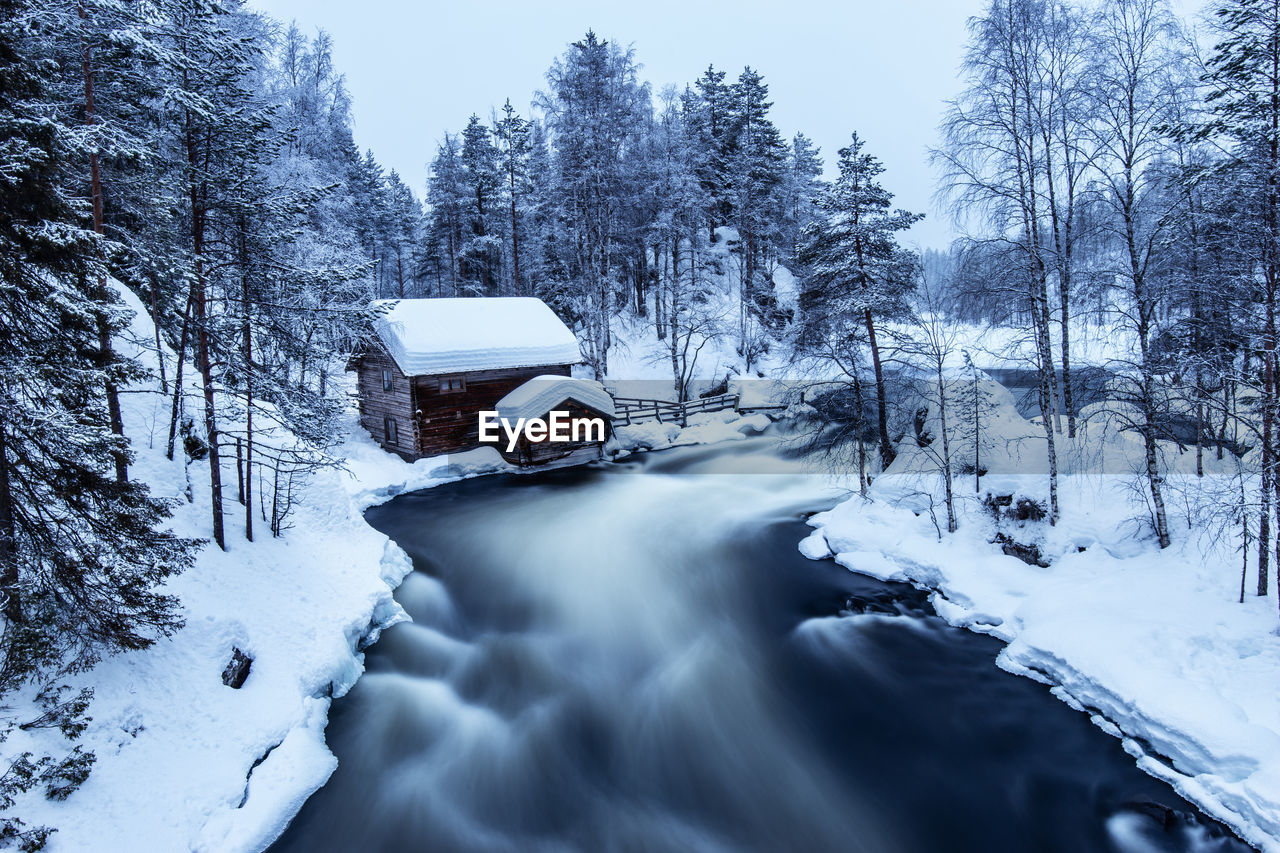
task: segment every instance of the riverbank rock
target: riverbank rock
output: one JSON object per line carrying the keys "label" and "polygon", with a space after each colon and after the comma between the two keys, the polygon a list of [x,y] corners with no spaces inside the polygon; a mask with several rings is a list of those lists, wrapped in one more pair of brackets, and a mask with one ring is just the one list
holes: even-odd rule
{"label": "riverbank rock", "polygon": [[222,680],[225,685],[235,689],[241,688],[247,679],[254,659],[237,647],[233,651],[231,658],[222,673]]}

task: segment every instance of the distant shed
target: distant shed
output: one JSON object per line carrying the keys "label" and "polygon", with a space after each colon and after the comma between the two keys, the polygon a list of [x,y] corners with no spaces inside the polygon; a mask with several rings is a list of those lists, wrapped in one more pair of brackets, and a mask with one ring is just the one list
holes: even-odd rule
{"label": "distant shed", "polygon": [[[567,429],[571,441],[530,441],[522,435],[513,451],[508,451],[505,441],[498,449],[508,461],[522,465],[538,465],[554,461],[562,464],[584,462],[600,458],[603,445],[612,433],[612,420],[615,414],[614,400],[599,382],[554,375],[540,375],[523,384],[500,400],[496,408],[498,415],[511,423],[537,418],[547,420],[552,412],[561,412],[573,425]],[[594,422],[599,424],[598,431],[589,425]]]}
{"label": "distant shed", "polygon": [[351,369],[357,370],[360,422],[384,448],[409,459],[466,450],[478,447],[478,415],[481,410],[494,410],[501,400],[533,377],[549,375],[567,377],[582,358],[576,337],[543,301],[535,298],[441,298],[394,300],[376,324],[376,342],[352,361]]}

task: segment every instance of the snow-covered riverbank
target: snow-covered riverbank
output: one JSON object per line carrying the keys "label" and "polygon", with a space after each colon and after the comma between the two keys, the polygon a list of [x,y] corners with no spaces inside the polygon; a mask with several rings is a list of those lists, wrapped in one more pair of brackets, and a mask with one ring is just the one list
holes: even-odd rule
{"label": "snow-covered riverbank", "polygon": [[[66,801],[54,802],[34,794],[20,799],[15,810],[28,824],[57,827],[46,848],[52,851],[259,851],[271,841],[311,793],[326,781],[337,763],[323,741],[330,700],[347,692],[363,671],[362,645],[404,616],[391,593],[412,567],[401,549],[363,522],[363,509],[403,492],[507,467],[493,450],[409,464],[379,449],[350,416],[340,456],[348,461],[347,470],[323,470],[308,481],[285,535],[273,539],[261,517],[252,544],[240,534],[244,509],[231,494],[224,505],[228,516],[227,551],[206,544],[193,567],[169,586],[182,602],[186,627],[146,650],[114,656],[89,671],[65,680],[75,688],[92,687],[91,722],[79,743],[98,757],[89,779]],[[179,535],[208,538],[210,504],[207,464],[183,461],[181,441],[174,461],[164,455],[170,400],[149,380],[122,395],[126,428],[136,455],[130,474],[175,506],[171,525]],[[131,293],[121,294],[136,314],[131,329],[116,345],[155,371],[154,331]],[[27,749],[64,750],[56,731],[13,731],[3,750],[7,757]],[[254,658],[242,689],[227,688],[220,676],[235,647]],[[15,714],[25,719],[21,703],[32,696],[14,697]]]}
{"label": "snow-covered riverbank", "polygon": [[[1269,597],[1255,596],[1252,570],[1241,605],[1241,559],[1231,535],[1191,530],[1185,518],[1174,525],[1174,546],[1161,552],[1141,521],[1145,509],[1134,502],[1136,474],[1126,473],[1125,456],[1141,450],[1130,436],[1091,444],[1090,464],[1061,479],[1062,521],[1054,528],[1043,522],[1000,524],[1038,547],[1049,567],[1029,565],[993,545],[998,523],[980,498],[988,492],[1044,499],[1046,476],[1020,473],[1019,459],[995,459],[978,496],[971,474],[959,480],[960,530],[940,536],[925,493],[941,494],[940,482],[903,457],[873,484],[868,501],[856,496],[810,520],[816,531],[800,544],[803,554],[815,559],[831,556],[849,569],[881,579],[905,581],[933,591],[935,610],[951,624],[996,636],[1008,644],[997,659],[1001,668],[1048,683],[1057,697],[1089,714],[1097,725],[1121,739],[1140,766],[1237,831],[1247,841],[1267,851],[1280,851],[1280,641],[1274,582]],[[1227,477],[1212,473],[1202,482],[1193,475],[1192,453],[1166,448],[1172,494],[1187,496]],[[1030,444],[1039,428],[1025,422],[1023,450],[1030,464],[1039,455]],[[1004,405],[1005,433],[1017,432],[1016,416]]]}

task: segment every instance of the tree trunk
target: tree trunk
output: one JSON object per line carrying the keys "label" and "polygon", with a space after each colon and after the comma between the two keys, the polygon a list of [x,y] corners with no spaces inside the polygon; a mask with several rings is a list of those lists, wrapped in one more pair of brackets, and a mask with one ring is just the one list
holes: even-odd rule
{"label": "tree trunk", "polygon": [[23,624],[23,614],[17,551],[16,521],[12,491],[9,456],[7,445],[7,424],[0,418],[0,594],[4,595],[3,614],[10,627]]}
{"label": "tree trunk", "polygon": [[671,251],[672,277],[671,294],[671,302],[668,316],[670,329],[668,337],[675,390],[679,391],[680,375],[678,352],[679,282],[679,237],[675,236],[673,240]]}
{"label": "tree trunk", "polygon": [[166,450],[166,456],[171,462],[174,457],[177,426],[180,417],[183,386],[183,371],[186,351],[188,343],[190,322],[194,296],[194,285],[189,290],[187,302],[184,311],[176,360],[172,408]]}
{"label": "tree trunk", "polygon": [[1275,362],[1276,330],[1275,301],[1275,289],[1268,286],[1266,295],[1264,339],[1264,373],[1262,395],[1262,416],[1260,517],[1257,543],[1258,551],[1258,564],[1257,595],[1264,596],[1268,594],[1272,500],[1274,490],[1275,466],[1273,439],[1274,435],[1276,366]]}
{"label": "tree trunk", "polygon": [[161,334],[161,326],[159,314],[159,285],[158,276],[151,270],[149,277],[151,286],[150,299],[151,303],[150,312],[152,320],[159,375],[162,393],[168,394],[168,386]]}
{"label": "tree trunk", "polygon": [[1050,524],[1055,526],[1060,514],[1058,495],[1058,469],[1055,433],[1052,420],[1052,414],[1055,401],[1051,384],[1053,372],[1052,355],[1047,329],[1047,311],[1042,311],[1037,303],[1042,300],[1043,294],[1033,294],[1032,302],[1033,320],[1037,335],[1039,397],[1042,425],[1046,440],[1047,459],[1049,470]]}
{"label": "tree trunk", "polygon": [[867,498],[867,458],[865,442],[864,398],[860,379],[856,376],[856,367],[853,376],[853,385],[856,416],[855,427],[857,435],[857,443],[859,474],[859,493],[862,498]]}
{"label": "tree trunk", "polygon": [[973,416],[974,446],[974,472],[975,494],[980,493],[980,401],[977,369],[975,365],[974,370],[974,377],[972,381]]}
{"label": "tree trunk", "polygon": [[[121,483],[128,481],[128,462],[127,447],[123,444],[124,430],[118,389],[111,377],[114,361],[110,325],[107,318],[111,297],[104,275],[98,275],[94,298],[99,304],[97,327],[100,351],[104,369],[104,388],[111,432],[123,442],[113,453],[116,480]],[[95,143],[90,152],[90,183],[94,232],[100,239],[104,232],[103,199],[99,157]],[[95,111],[91,48],[87,38],[82,34],[81,41],[83,74],[85,94],[85,123],[89,126],[95,125]],[[82,3],[79,8],[80,19],[87,24],[87,12]]]}
{"label": "tree trunk", "polygon": [[[242,277],[242,308],[244,315],[242,330],[242,341],[245,377],[245,395],[246,399],[245,422],[246,435],[245,448],[245,475],[243,483],[245,514],[245,539],[253,542],[253,523],[251,481],[253,458],[253,405],[252,332],[250,320],[250,291],[247,275]],[[242,230],[242,254],[247,259],[244,242],[244,235]]]}
{"label": "tree trunk", "polygon": [[655,289],[655,324],[658,341],[664,340],[666,336],[666,306],[667,294],[671,285],[667,257],[659,244],[655,243],[653,247],[654,253],[654,266],[658,271],[658,277]]}
{"label": "tree trunk", "polygon": [[1154,369],[1150,362],[1149,347],[1149,325],[1154,308],[1153,301],[1146,294],[1142,274],[1134,270],[1135,299],[1137,306],[1139,328],[1141,405],[1143,421],[1142,430],[1147,478],[1152,500],[1157,537],[1161,548],[1167,548],[1171,542],[1162,490],[1163,479],[1158,466],[1158,451],[1155,432]]}
{"label": "tree trunk", "polygon": [[872,312],[868,307],[863,313],[872,357],[877,397],[877,411],[881,465],[882,472],[892,463],[896,455],[888,433],[887,416],[887,394],[881,358],[877,340]]}
{"label": "tree trunk", "polygon": [[[196,326],[197,360],[201,376],[205,408],[205,423],[210,468],[212,521],[213,537],[220,549],[226,550],[224,530],[219,442],[215,406],[215,391],[213,382],[209,339],[206,320],[206,298],[200,250],[198,247],[196,261],[196,296],[193,313]],[[197,238],[197,247],[202,242]]]}
{"label": "tree trunk", "polygon": [[944,481],[944,492],[947,515],[947,529],[949,533],[954,533],[958,528],[954,506],[952,461],[949,444],[946,399],[946,390],[943,371],[943,361],[940,357],[937,362],[937,372],[936,377],[938,396],[938,404],[941,438]]}

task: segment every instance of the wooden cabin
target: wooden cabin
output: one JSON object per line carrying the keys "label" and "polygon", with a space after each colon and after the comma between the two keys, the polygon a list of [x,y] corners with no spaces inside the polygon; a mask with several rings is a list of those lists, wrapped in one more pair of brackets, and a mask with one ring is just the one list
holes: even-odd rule
{"label": "wooden cabin", "polygon": [[524,466],[542,465],[554,462],[558,464],[574,464],[600,459],[604,442],[612,435],[612,422],[615,412],[613,399],[599,382],[554,375],[542,375],[529,380],[497,402],[496,414],[511,424],[535,419],[551,423],[553,413],[560,413],[560,425],[569,437],[568,441],[530,441],[524,434],[519,437],[514,449],[509,449],[505,434],[497,449],[508,462]]}
{"label": "wooden cabin", "polygon": [[571,366],[582,361],[577,338],[543,301],[533,298],[438,298],[389,301],[375,326],[375,344],[352,360],[350,368],[357,371],[360,422],[384,448],[409,460],[477,448],[479,412],[496,409],[498,401],[537,376],[570,376]]}

